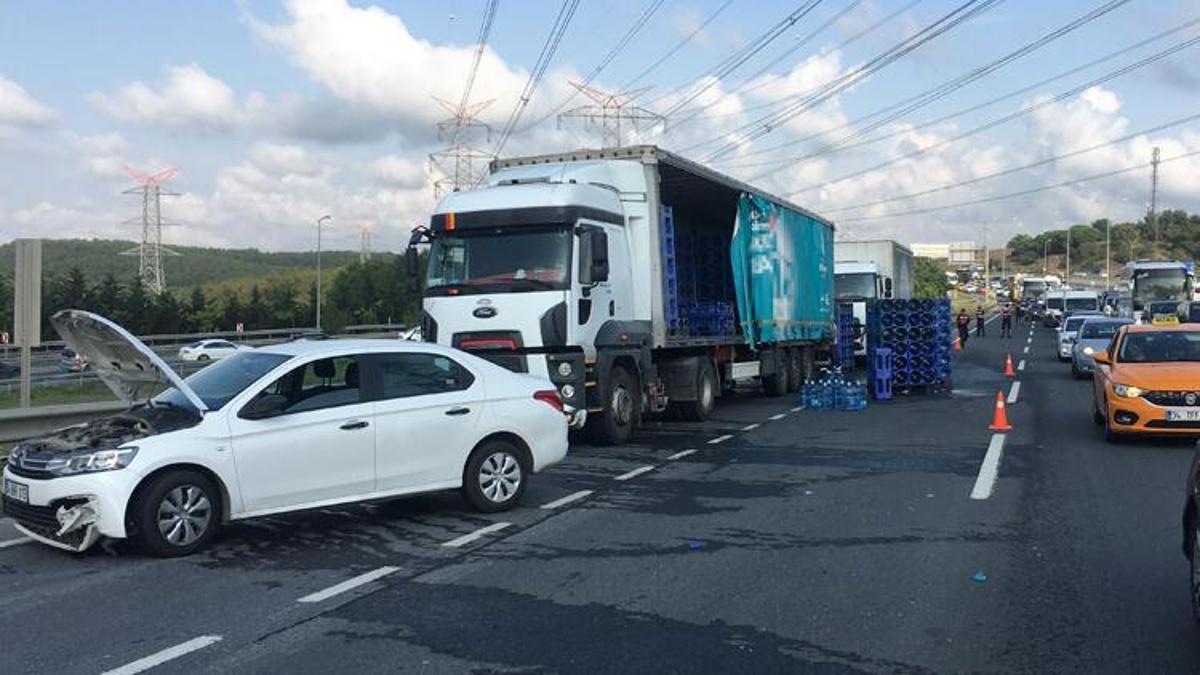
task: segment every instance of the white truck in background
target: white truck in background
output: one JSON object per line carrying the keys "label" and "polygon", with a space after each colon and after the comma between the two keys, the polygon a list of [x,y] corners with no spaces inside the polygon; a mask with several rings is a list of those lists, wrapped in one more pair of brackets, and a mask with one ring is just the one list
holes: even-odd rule
{"label": "white truck in background", "polygon": [[[913,254],[909,248],[892,240],[872,240],[868,241],[838,241],[834,242],[835,266],[835,302],[853,302],[853,312],[857,325],[865,328],[868,302],[879,299],[911,299],[914,293]],[[855,332],[855,355],[866,354],[865,331],[860,329]]]}

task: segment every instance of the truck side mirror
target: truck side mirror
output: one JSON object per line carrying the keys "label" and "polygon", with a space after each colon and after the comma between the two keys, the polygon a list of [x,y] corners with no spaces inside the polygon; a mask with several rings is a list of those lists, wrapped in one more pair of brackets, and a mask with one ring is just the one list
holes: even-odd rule
{"label": "truck side mirror", "polygon": [[418,252],[415,245],[410,244],[405,252],[405,265],[410,286],[415,289],[419,279],[419,275],[417,267],[419,263]]}
{"label": "truck side mirror", "polygon": [[420,280],[418,245],[424,243],[433,243],[433,231],[426,227],[420,226],[413,229],[405,253],[405,265],[410,288],[414,291],[419,290]]}
{"label": "truck side mirror", "polygon": [[578,275],[581,286],[589,287],[597,283],[608,281],[609,271],[607,237],[606,233],[598,229],[588,228],[580,231],[579,238],[579,252]]}

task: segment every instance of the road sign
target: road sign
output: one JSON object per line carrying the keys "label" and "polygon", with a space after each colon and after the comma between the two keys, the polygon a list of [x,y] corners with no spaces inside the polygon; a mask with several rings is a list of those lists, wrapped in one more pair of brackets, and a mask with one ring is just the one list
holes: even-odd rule
{"label": "road sign", "polygon": [[0,332],[0,344],[10,344],[10,334],[6,331],[2,331],[4,332]]}
{"label": "road sign", "polygon": [[240,322],[237,322],[235,328],[236,332],[240,334],[245,332],[244,331],[244,323]]}

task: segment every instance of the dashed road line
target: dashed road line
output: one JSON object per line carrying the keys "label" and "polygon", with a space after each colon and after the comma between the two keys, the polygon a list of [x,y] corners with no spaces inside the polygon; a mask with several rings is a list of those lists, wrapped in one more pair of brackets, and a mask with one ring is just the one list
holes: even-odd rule
{"label": "dashed road line", "polygon": [[207,635],[198,637],[114,669],[106,671],[101,675],[133,675],[156,667],[169,661],[183,656],[221,641],[222,637],[217,635]]}
{"label": "dashed road line", "polygon": [[758,428],[761,425],[758,423],[749,424],[742,428],[742,431],[750,431]]}
{"label": "dashed road line", "polygon": [[678,460],[688,456],[697,452],[695,449],[688,449],[673,454],[667,457],[667,460],[672,461]]}
{"label": "dashed road line", "polygon": [[1025,370],[1026,362],[1023,358],[1019,363],[1017,369],[1019,371],[1023,371]]}
{"label": "dashed road line", "polygon": [[497,522],[467,534],[443,543],[443,547],[457,548],[475,541],[489,534],[505,529],[512,524],[508,522]]}
{"label": "dashed road line", "polygon": [[733,437],[731,434],[725,434],[714,438],[708,441],[708,444],[719,444]]}
{"label": "dashed road line", "polygon": [[1030,350],[1030,346],[1026,346],[1023,351],[1023,353],[1028,354]]}
{"label": "dashed road line", "polygon": [[1032,336],[1028,338],[1027,343],[1030,344],[1032,343]]}
{"label": "dashed road line", "polygon": [[791,412],[798,412],[804,409],[804,407],[802,406],[797,406],[792,408],[791,407]]}
{"label": "dashed road line", "polygon": [[645,466],[639,467],[617,477],[613,480],[622,481],[626,481],[643,474],[654,470],[655,466],[647,465]]}
{"label": "dashed road line", "polygon": [[996,481],[1006,439],[1006,434],[994,434],[991,440],[970,496],[974,500],[986,500],[992,495]]}
{"label": "dashed road line", "polygon": [[585,498],[593,494],[593,490],[581,490],[543,505],[539,508],[546,510],[552,510]]}
{"label": "dashed road line", "polygon": [[777,421],[782,419],[786,417],[786,413],[781,413],[769,417],[768,419],[772,421]]}
{"label": "dashed road line", "polygon": [[1013,404],[1017,402],[1021,386],[1021,381],[1014,381],[1010,390],[1010,392],[1007,398],[1007,404]]}
{"label": "dashed road line", "polygon": [[392,566],[384,566],[352,578],[327,588],[299,598],[297,602],[306,603],[317,603],[371,582],[398,571],[400,568]]}
{"label": "dashed road line", "polygon": [[24,537],[21,538],[3,541],[0,541],[0,549],[3,549],[33,542],[32,538]]}

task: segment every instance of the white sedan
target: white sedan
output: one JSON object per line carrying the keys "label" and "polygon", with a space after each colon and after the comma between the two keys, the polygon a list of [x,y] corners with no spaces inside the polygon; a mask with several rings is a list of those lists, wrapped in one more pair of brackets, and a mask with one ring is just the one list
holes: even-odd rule
{"label": "white sedan", "polygon": [[105,383],[131,407],[124,413],[25,441],[14,447],[3,473],[3,510],[21,531],[40,542],[72,551],[83,551],[102,537],[137,539],[149,552],[162,556],[187,555],[207,545],[225,521],[458,488],[475,508],[487,512],[510,509],[519,502],[531,475],[561,461],[567,452],[567,422],[559,396],[551,382],[515,373],[463,352],[434,344],[383,340],[296,341],[237,353],[182,380],[160,357],[118,325],[93,313],[67,309],[51,319],[66,344],[88,359]]}
{"label": "white sedan", "polygon": [[242,351],[248,351],[250,347],[243,345],[238,345],[229,341],[220,339],[211,339],[194,342],[181,348],[177,356],[184,361],[203,361],[218,360]]}

